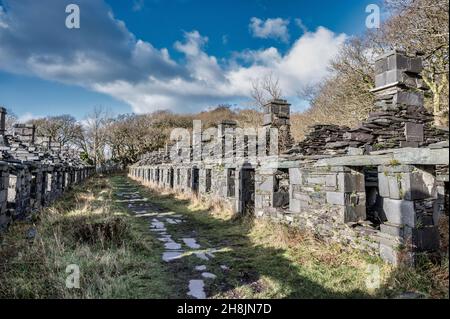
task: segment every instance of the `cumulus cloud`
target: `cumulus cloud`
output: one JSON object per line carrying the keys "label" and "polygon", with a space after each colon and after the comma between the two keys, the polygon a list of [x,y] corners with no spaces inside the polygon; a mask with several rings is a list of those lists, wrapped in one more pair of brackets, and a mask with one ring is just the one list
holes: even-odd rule
{"label": "cumulus cloud", "polygon": [[[171,58],[168,48],[156,48],[150,43],[136,37],[128,30],[123,22],[116,19],[108,6],[101,0],[79,0],[82,17],[81,29],[75,31],[60,27],[65,18],[64,7],[71,1],[59,0],[23,1],[3,0],[6,10],[0,11],[0,21],[8,21],[7,28],[0,28],[0,70],[16,73],[29,74],[51,80],[82,86],[91,90],[109,95],[130,105],[135,113],[143,113],[164,109],[185,112],[201,110],[209,105],[248,100],[250,96],[252,81],[271,73],[279,77],[282,90],[287,97],[294,96],[302,85],[318,83],[326,74],[328,61],[333,58],[346,38],[345,34],[336,34],[323,27],[307,32],[294,42],[285,54],[274,47],[258,50],[245,50],[238,52],[230,59],[219,62],[216,57],[210,55],[205,51],[209,39],[196,30],[184,33],[181,41],[176,41],[171,49],[180,52],[183,57],[179,62]],[[39,11],[41,5],[48,9]],[[42,12],[40,16],[34,13]]]}
{"label": "cumulus cloud", "polygon": [[31,120],[42,118],[43,117],[35,115],[30,112],[26,112],[17,119],[17,122],[20,123],[25,123]]}
{"label": "cumulus cloud", "polygon": [[250,23],[249,27],[253,36],[258,38],[269,39],[267,38],[277,39],[287,43],[290,37],[288,27],[290,21],[280,18],[276,18],[272,19],[270,18],[264,21],[256,17],[252,17]]}

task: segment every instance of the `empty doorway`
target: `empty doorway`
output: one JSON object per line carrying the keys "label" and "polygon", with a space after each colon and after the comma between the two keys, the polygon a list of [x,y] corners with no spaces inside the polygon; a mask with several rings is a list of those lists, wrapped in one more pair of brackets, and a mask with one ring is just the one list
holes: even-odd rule
{"label": "empty doorway", "polygon": [[240,191],[242,206],[242,210],[241,210],[243,214],[253,214],[255,209],[255,169],[242,169],[241,174],[241,191]]}

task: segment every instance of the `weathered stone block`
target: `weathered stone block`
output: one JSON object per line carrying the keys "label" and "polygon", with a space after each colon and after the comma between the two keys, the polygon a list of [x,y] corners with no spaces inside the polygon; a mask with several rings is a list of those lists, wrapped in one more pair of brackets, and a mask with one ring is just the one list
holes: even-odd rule
{"label": "weathered stone block", "polygon": [[409,58],[409,60],[408,71],[413,73],[417,73],[417,74],[421,73],[423,69],[423,66],[422,59],[419,57],[411,58]]}
{"label": "weathered stone block", "polygon": [[409,147],[411,148],[415,148],[419,147],[419,143],[417,142],[400,141],[400,146],[401,148],[405,148]]}
{"label": "weathered stone block", "polygon": [[399,237],[403,237],[404,231],[404,227],[401,225],[394,224],[388,223],[384,223],[380,225],[380,228],[381,232],[388,234],[392,236]]}
{"label": "weathered stone block", "polygon": [[289,171],[289,179],[291,184],[301,184],[302,178],[301,180],[302,176],[301,169],[299,168],[290,168]]}
{"label": "weathered stone block", "polygon": [[406,141],[409,142],[423,142],[424,140],[424,126],[423,124],[407,122],[406,124],[405,122],[405,131]]}
{"label": "weathered stone block", "polygon": [[300,200],[293,198],[291,198],[289,204],[289,210],[293,212],[300,213],[301,211],[301,207]]}
{"label": "weathered stone block", "polygon": [[338,180],[338,190],[341,192],[364,192],[365,190],[365,184],[364,175],[359,173],[340,173],[339,172],[337,182]]}
{"label": "weathered stone block", "polygon": [[329,187],[336,187],[337,185],[337,175],[335,174],[330,174],[326,175],[325,185]]}
{"label": "weathered stone block", "polygon": [[380,257],[385,261],[394,265],[395,266],[399,264],[399,252],[397,247],[380,243],[379,254],[380,252]]}
{"label": "weathered stone block", "polygon": [[358,205],[365,204],[365,193],[353,193],[331,192],[327,192],[326,195],[326,199],[327,203],[335,205],[351,205],[355,206]]}
{"label": "weathered stone block", "polygon": [[344,218],[343,222],[345,223],[354,222],[364,221],[366,218],[366,209],[365,205],[348,205],[344,207]]}
{"label": "weathered stone block", "polygon": [[415,106],[420,107],[424,105],[424,99],[423,94],[415,92],[407,91],[409,92],[400,92],[396,93],[393,97],[393,103],[397,105]]}
{"label": "weathered stone block", "polygon": [[418,228],[413,229],[413,243],[416,249],[420,251],[435,251],[439,249],[440,240],[439,229],[435,226],[430,226],[428,227],[424,227],[417,229]]}
{"label": "weathered stone block", "polygon": [[274,185],[273,176],[271,175],[269,176],[262,176],[260,177],[264,180],[258,185],[258,190],[264,192],[273,192]]}
{"label": "weathered stone block", "polygon": [[415,227],[417,222],[414,206],[414,202],[405,200],[398,200],[394,199],[384,198],[383,201],[383,210],[389,223],[401,225],[406,225],[411,227]]}
{"label": "weathered stone block", "polygon": [[385,173],[378,173],[379,195],[380,194],[381,197],[389,198],[390,195],[389,190],[389,179],[387,174]]}
{"label": "weathered stone block", "polygon": [[383,73],[377,74],[375,76],[375,86],[378,87],[382,87],[386,85],[386,74],[384,71]]}
{"label": "weathered stone block", "polygon": [[376,61],[375,62],[375,74],[378,75],[379,75],[387,71],[388,70],[387,59],[380,59]]}
{"label": "weathered stone block", "polygon": [[326,176],[311,176],[307,178],[307,182],[308,184],[319,185],[325,185],[326,183]]}
{"label": "weathered stone block", "polygon": [[394,69],[395,70],[389,70],[385,73],[386,75],[386,85],[391,84],[398,82],[400,82],[402,77],[402,72],[398,70]]}

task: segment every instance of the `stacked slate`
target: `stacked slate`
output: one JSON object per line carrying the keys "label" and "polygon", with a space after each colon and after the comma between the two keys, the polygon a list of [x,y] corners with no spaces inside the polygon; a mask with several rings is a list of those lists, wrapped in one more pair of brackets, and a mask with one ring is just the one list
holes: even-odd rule
{"label": "stacked slate", "polygon": [[387,104],[377,108],[375,112],[370,113],[367,120],[354,129],[332,125],[314,125],[311,131],[304,140],[299,143],[287,153],[299,153],[303,155],[330,155],[349,154],[356,149],[360,150],[359,154],[364,154],[368,151],[404,147],[424,147],[442,141],[448,140],[449,136],[448,128],[438,128],[433,125],[433,117],[423,106],[416,106],[398,105],[392,108]]}
{"label": "stacked slate", "polygon": [[343,136],[344,140],[351,142],[357,142],[356,147],[375,150],[404,147],[421,147],[444,140],[448,139],[448,132],[432,126],[433,116],[423,107],[399,105],[395,108],[387,108],[389,107],[380,108],[369,115],[368,119],[356,128],[348,131]]}
{"label": "stacked slate", "polygon": [[332,155],[345,154],[347,147],[355,144],[343,140],[343,136],[349,128],[347,127],[342,127],[335,125],[327,125],[317,124],[309,127],[310,131],[307,135],[304,140],[300,142],[289,151],[288,152],[289,154],[296,153],[300,153],[303,155]]}
{"label": "stacked slate", "polygon": [[142,155],[140,160],[137,163],[138,165],[143,166],[159,164],[165,163],[169,163],[170,161],[170,154],[167,152],[163,150],[158,150],[160,151],[156,151]]}

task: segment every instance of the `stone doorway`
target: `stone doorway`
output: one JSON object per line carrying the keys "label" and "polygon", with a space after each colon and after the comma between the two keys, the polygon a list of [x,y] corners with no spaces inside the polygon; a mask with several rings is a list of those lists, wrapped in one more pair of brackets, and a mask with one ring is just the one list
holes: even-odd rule
{"label": "stone doorway", "polygon": [[170,168],[169,173],[169,180],[170,188],[174,188],[174,169],[172,168]]}
{"label": "stone doorway", "polygon": [[255,208],[255,169],[242,169],[241,174],[241,190],[240,194],[241,196],[242,210],[241,210],[243,214],[254,214]]}
{"label": "stone doorway", "polygon": [[199,188],[199,169],[197,168],[193,168],[192,171],[192,189],[195,194],[198,194]]}

